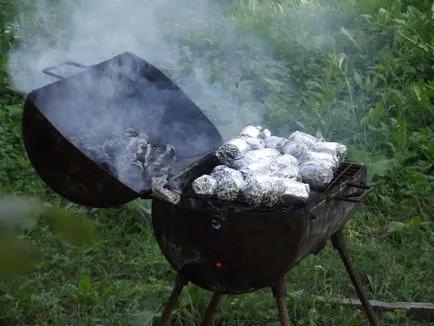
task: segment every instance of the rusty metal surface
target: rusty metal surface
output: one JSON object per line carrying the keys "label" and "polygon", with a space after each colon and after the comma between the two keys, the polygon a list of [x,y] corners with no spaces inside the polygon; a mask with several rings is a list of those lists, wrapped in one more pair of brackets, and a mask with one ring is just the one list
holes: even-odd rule
{"label": "rusty metal surface", "polygon": [[33,166],[44,182],[63,197],[77,204],[94,207],[109,207],[121,205],[140,196],[150,198],[151,191],[150,187],[136,192],[123,184],[93,162],[68,141],[66,137],[75,137],[93,132],[103,135],[115,129],[123,130],[130,128],[149,134],[152,143],[174,145],[177,159],[173,169],[173,173],[181,171],[202,157],[211,153],[221,145],[222,139],[216,128],[196,105],[172,81],[156,68],[133,54],[126,52],[76,74],[35,90],[28,94],[24,107],[22,129],[26,152]]}
{"label": "rusty metal surface", "polygon": [[180,205],[176,206],[157,199],[153,200],[152,211],[154,232],[163,254],[178,272],[193,283],[209,291],[233,294],[240,294],[271,286],[287,272],[305,257],[314,251],[342,227],[358,207],[360,203],[333,199],[333,197],[349,195],[356,192],[356,188],[347,185],[351,183],[366,183],[366,171],[364,167],[358,166],[341,182],[332,187],[325,193],[319,194],[309,205],[290,211],[266,212],[240,212],[229,209],[223,210],[210,208],[206,209],[198,209],[198,204],[190,199],[183,199]]}

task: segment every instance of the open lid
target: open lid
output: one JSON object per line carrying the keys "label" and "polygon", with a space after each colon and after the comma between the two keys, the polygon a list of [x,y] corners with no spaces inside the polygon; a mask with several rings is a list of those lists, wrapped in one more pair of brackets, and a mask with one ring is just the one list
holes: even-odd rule
{"label": "open lid", "polygon": [[[171,170],[171,176],[179,173],[216,150],[222,143],[222,139],[217,129],[206,116],[183,91],[158,69],[136,55],[126,52],[99,64],[88,67],[69,62],[65,63],[86,69],[85,70],[33,91],[27,95],[24,107],[22,128],[25,148],[33,166],[44,182],[60,195],[71,201],[82,205],[94,207],[111,207],[121,205],[140,196],[148,198],[151,194],[151,185],[147,184],[139,188],[127,186],[93,161],[67,139],[71,137],[78,137],[91,134],[100,135],[110,135],[130,128],[148,134],[152,144],[169,144],[174,146],[177,159]],[[43,70],[49,75],[61,78],[52,71],[59,66]]]}

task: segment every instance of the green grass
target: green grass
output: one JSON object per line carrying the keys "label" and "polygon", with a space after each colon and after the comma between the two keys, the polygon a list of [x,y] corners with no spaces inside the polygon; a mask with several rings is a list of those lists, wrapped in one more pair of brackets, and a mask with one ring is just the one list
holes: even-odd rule
{"label": "green grass", "polygon": [[[209,63],[211,78],[236,90],[236,82],[248,83],[256,97],[241,100],[266,103],[268,126],[283,134],[294,128],[322,134],[327,138],[345,141],[349,145],[351,158],[368,165],[371,182],[377,184],[377,191],[347,225],[345,231],[353,261],[360,272],[368,298],[376,300],[434,302],[434,186],[434,130],[433,35],[433,22],[430,1],[317,1],[305,5],[292,1],[266,1],[260,5],[253,1],[220,2],[225,5],[226,19],[234,23],[240,35],[260,37],[272,51],[273,59],[252,55],[235,74],[226,74],[221,63],[224,51],[220,48],[222,33],[215,33],[216,26],[167,36],[181,38],[194,55]],[[160,252],[149,227],[149,202],[135,202],[122,208],[103,210],[78,207],[58,197],[41,182],[30,165],[22,145],[20,123],[23,97],[12,90],[6,70],[7,52],[14,38],[3,31],[4,24],[13,18],[12,1],[2,1],[0,8],[0,193],[40,198],[54,208],[51,215],[44,212],[38,222],[23,221],[13,234],[19,243],[5,237],[8,248],[0,253],[0,269],[22,257],[29,258],[44,257],[32,271],[0,277],[0,325],[147,325],[169,295],[175,274]],[[287,275],[288,307],[295,325],[365,325],[365,315],[356,309],[318,301],[315,297],[355,297],[354,291],[336,252],[328,245],[319,255],[307,258]],[[217,325],[277,325],[277,313],[269,290],[252,294],[224,298],[216,318]],[[198,325],[210,294],[194,286],[187,286],[174,315],[175,325]],[[429,325],[426,321],[413,320],[400,311],[380,313],[381,325]],[[334,17],[327,26],[316,26],[305,18],[312,12],[323,17]],[[242,55],[249,53],[248,44],[240,44]],[[89,222],[92,221],[93,236],[88,237]],[[10,267],[23,268],[29,266],[22,264]],[[338,127],[337,122],[344,124],[347,128]],[[190,60],[186,57],[186,73]],[[55,221],[60,216],[64,224]],[[36,247],[40,255],[33,254]]]}

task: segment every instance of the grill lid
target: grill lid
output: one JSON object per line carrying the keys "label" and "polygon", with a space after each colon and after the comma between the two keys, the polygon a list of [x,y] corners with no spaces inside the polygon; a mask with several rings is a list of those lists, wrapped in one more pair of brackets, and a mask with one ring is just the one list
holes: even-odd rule
{"label": "grill lid", "polygon": [[[152,144],[169,144],[174,146],[177,159],[170,174],[177,174],[204,157],[215,151],[222,143],[222,139],[218,131],[207,117],[182,90],[158,69],[134,54],[126,52],[93,66],[85,67],[84,71],[60,80],[31,92],[27,96],[24,107],[22,127],[25,149],[33,166],[44,182],[60,195],[77,204],[94,207],[111,207],[121,205],[136,198],[141,194],[151,195],[151,184],[146,184],[139,189],[127,186],[111,174],[99,166],[69,141],[69,137],[78,137],[91,134],[100,135],[109,135],[129,128],[148,134]],[[60,77],[47,68],[44,72],[54,77]]]}

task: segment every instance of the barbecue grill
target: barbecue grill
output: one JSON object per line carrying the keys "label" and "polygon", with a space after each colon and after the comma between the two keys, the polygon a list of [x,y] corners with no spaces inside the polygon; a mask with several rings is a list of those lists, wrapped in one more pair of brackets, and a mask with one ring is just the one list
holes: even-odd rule
{"label": "barbecue grill", "polygon": [[[362,289],[360,279],[350,261],[342,231],[346,223],[373,188],[366,184],[366,168],[356,163],[344,162],[335,173],[332,181],[327,187],[304,203],[270,208],[253,208],[237,202],[227,202],[196,195],[191,190],[191,182],[198,176],[209,172],[218,163],[213,153],[223,142],[216,128],[186,94],[158,69],[136,55],[126,52],[94,66],[85,66],[71,62],[63,63],[82,68],[81,72],[65,78],[55,72],[57,67],[44,69],[45,73],[60,80],[28,93],[24,106],[22,130],[26,152],[33,166],[43,181],[63,197],[77,204],[94,207],[109,207],[121,205],[137,198],[152,198],[153,231],[163,254],[177,272],[175,287],[159,320],[159,325],[166,325],[183,287],[189,282],[214,293],[201,325],[210,325],[221,296],[227,294],[242,294],[270,287],[277,304],[281,325],[291,325],[285,301],[286,291],[283,276],[307,256],[318,253],[329,238],[340,255],[372,326],[379,323]],[[175,204],[154,196],[150,184],[138,189],[132,189],[96,163],[68,139],[84,133],[89,129],[100,128],[99,133],[105,133],[102,122],[107,115],[113,123],[109,127],[133,128],[147,133],[154,143],[171,144],[175,147],[179,159],[169,174],[169,185],[175,185],[182,190],[181,200]]]}

